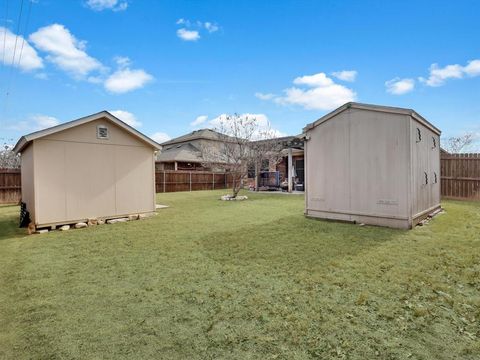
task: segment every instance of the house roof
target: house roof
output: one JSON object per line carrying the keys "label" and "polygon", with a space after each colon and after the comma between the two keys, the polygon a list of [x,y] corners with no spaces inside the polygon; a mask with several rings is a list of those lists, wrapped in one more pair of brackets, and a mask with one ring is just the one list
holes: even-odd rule
{"label": "house roof", "polygon": [[268,139],[264,139],[253,141],[251,142],[254,143],[260,143],[270,141],[274,141],[281,144],[286,148],[290,148],[303,149],[304,145],[304,141],[303,136],[302,134],[299,135],[287,136]]}
{"label": "house roof", "polygon": [[200,129],[167,141],[162,143],[161,146],[166,146],[190,141],[200,139],[204,139],[218,141],[224,141],[230,137],[220,133],[211,129]]}
{"label": "house roof", "polygon": [[34,140],[59,132],[93,121],[103,118],[105,118],[117,125],[132,135],[135,136],[156,150],[160,150],[161,146],[156,142],[150,138],[119,119],[107,111],[102,111],[97,113],[84,117],[42,130],[30,133],[21,137],[18,141],[13,150],[15,153],[19,153],[29,145]]}
{"label": "house roof", "polygon": [[440,136],[441,131],[427,120],[419,114],[412,109],[378,105],[359,103],[354,102],[350,102],[343,105],[312,123],[307,125],[303,130],[305,132],[312,129],[317,126],[326,121],[327,121],[342,112],[350,108],[367,110],[390,113],[400,114],[407,115],[411,116],[419,122]]}
{"label": "house roof", "polygon": [[161,162],[175,162],[173,161],[182,162],[201,162],[202,159],[200,155],[200,151],[196,147],[189,143],[174,145],[170,147],[164,148],[161,153],[157,155],[156,161]]}

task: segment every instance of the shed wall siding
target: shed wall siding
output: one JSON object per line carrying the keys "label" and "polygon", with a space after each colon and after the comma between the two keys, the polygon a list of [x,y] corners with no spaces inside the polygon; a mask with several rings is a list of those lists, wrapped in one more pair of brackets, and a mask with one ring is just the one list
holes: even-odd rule
{"label": "shed wall siding", "polygon": [[[440,206],[440,141],[439,136],[429,129],[415,120],[411,118],[411,133],[412,159],[412,185],[413,189],[412,206],[412,218],[426,210],[436,206]],[[418,129],[420,130],[421,140],[418,142]],[[425,173],[427,176],[428,184],[425,183]],[[433,140],[434,138],[437,146],[433,147]],[[435,173],[437,176],[437,181],[435,184]]]}
{"label": "shed wall siding", "polygon": [[307,213],[309,209],[332,211],[348,211],[350,204],[349,195],[350,191],[349,186],[349,123],[348,114],[345,112],[336,116],[335,121],[328,121],[315,128],[309,132],[310,138],[307,143],[305,159],[306,162],[307,174],[306,184],[307,188]]}
{"label": "shed wall siding", "polygon": [[30,215],[31,220],[35,220],[35,211],[34,176],[34,170],[33,145],[30,145],[21,155],[21,184],[22,200],[26,205]]}
{"label": "shed wall siding", "polygon": [[38,211],[36,222],[40,225],[82,220],[90,218],[105,217],[155,211],[154,192],[154,157],[152,148],[112,123],[108,122],[109,140],[96,139],[96,125],[106,123],[102,120],[89,123],[34,141],[35,147],[36,170],[35,185]]}
{"label": "shed wall siding", "polygon": [[409,164],[408,153],[409,148],[408,129],[409,117],[404,115],[389,114],[362,110],[352,109],[350,123],[350,141],[351,211],[369,214],[381,214],[385,216],[400,217],[408,217],[408,205],[407,201],[408,183],[408,168]]}
{"label": "shed wall siding", "polygon": [[409,189],[408,175],[409,171],[409,115],[391,114],[358,109],[349,109],[340,113],[330,120],[320,124],[308,132],[309,139],[306,148],[307,186],[306,215],[343,220],[365,221],[378,225],[408,227],[409,209],[408,193]]}
{"label": "shed wall siding", "polygon": [[151,149],[135,147],[137,148],[117,147],[115,153],[115,160],[116,164],[115,168],[116,186],[116,212],[119,214],[126,214],[138,212],[146,212],[155,210],[154,195],[155,197],[155,186],[154,159]]}
{"label": "shed wall siding", "polygon": [[50,141],[38,139],[34,141],[35,153],[35,191],[36,207],[37,211],[35,221],[37,225],[41,224],[66,220],[66,185],[65,166],[66,162],[65,157],[65,143],[58,141]]}

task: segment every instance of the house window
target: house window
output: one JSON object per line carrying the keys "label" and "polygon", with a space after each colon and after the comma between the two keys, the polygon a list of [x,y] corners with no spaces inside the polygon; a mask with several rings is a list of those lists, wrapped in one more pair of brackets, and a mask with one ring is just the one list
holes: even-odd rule
{"label": "house window", "polygon": [[296,180],[299,183],[303,184],[304,182],[304,159],[298,159],[294,161],[295,166]]}
{"label": "house window", "polygon": [[416,133],[416,141],[417,143],[421,142],[422,138],[421,132],[420,128],[416,128],[417,132]]}
{"label": "house window", "polygon": [[248,165],[248,178],[255,178],[255,166],[254,162],[250,162]]}
{"label": "house window", "polygon": [[261,162],[261,167],[260,171],[264,172],[268,172],[270,169],[269,164],[269,160],[267,159],[263,159]]}
{"label": "house window", "polygon": [[97,138],[100,139],[108,139],[109,137],[108,129],[106,126],[102,125],[98,125],[97,128]]}
{"label": "house window", "polygon": [[436,148],[437,147],[436,138],[434,137],[432,137],[432,149]]}

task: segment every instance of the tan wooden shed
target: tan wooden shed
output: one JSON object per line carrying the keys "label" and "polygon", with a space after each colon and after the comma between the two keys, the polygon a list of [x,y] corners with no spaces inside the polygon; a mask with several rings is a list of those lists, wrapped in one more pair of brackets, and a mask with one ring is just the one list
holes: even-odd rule
{"label": "tan wooden shed", "polygon": [[31,220],[38,227],[43,227],[74,223],[91,219],[108,219],[134,214],[150,213],[155,211],[155,152],[160,149],[160,145],[106,111],[98,113],[24,136],[19,140],[14,149],[15,153],[21,153],[21,162],[22,200],[25,204]]}
{"label": "tan wooden shed", "polygon": [[305,144],[305,167],[306,175],[305,216],[400,228],[411,228],[426,217],[440,208],[440,130],[413,110],[401,108],[354,103],[347,103],[304,128]]}

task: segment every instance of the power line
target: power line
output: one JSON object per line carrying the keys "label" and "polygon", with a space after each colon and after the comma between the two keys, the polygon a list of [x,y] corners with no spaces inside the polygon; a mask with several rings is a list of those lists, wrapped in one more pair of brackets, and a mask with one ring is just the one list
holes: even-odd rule
{"label": "power line", "polygon": [[[25,39],[28,29],[29,22],[32,4],[34,2],[31,0],[29,0],[29,4],[27,12],[27,15],[23,32],[22,37],[22,44],[21,46],[17,64],[16,65],[17,68],[20,68],[20,65],[23,51],[25,43]],[[17,69],[17,71],[13,73],[13,77],[11,80],[10,87],[11,88],[7,89],[7,92],[6,97],[7,95],[6,101],[11,100],[11,94],[13,90],[17,76],[19,71]],[[5,112],[5,117],[7,116],[7,112]],[[11,70],[13,71],[13,66]]]}
{"label": "power line", "polygon": [[[5,96],[5,102],[3,114],[3,117],[6,118],[9,98],[10,89],[13,72],[15,61],[17,47],[19,32],[20,32],[21,20],[22,17],[24,0],[21,1],[21,2],[19,14],[18,18],[17,29],[16,33],[13,53],[10,71],[8,76],[6,89]],[[0,121],[1,123],[1,118]]]}
{"label": "power line", "polygon": [[20,65],[21,59],[24,47],[26,34],[27,34],[30,16],[32,4],[32,2],[34,1],[30,0],[29,3],[25,25],[22,38],[22,43],[21,47],[18,61],[17,66],[18,68]]}
{"label": "power line", "polygon": [[[16,51],[19,33],[20,32],[21,18],[22,18],[23,6],[24,0],[22,0],[20,8],[18,21],[16,34],[14,48],[12,59],[12,63],[11,63],[12,69],[15,61]],[[11,74],[12,70],[11,68],[11,72],[10,72]]]}

